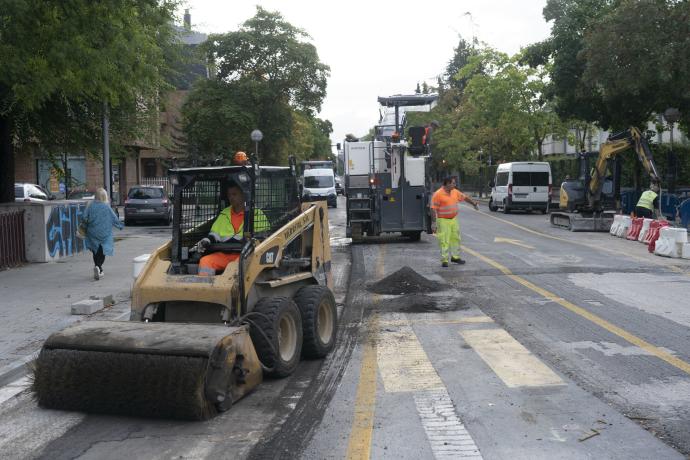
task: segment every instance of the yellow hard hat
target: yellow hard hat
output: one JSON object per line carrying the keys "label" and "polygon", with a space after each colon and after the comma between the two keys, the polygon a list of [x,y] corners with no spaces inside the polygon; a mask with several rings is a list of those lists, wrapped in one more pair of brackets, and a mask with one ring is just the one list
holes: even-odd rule
{"label": "yellow hard hat", "polygon": [[233,158],[233,162],[237,164],[242,164],[247,162],[248,161],[248,157],[246,153],[242,151],[237,151],[239,152],[236,152]]}

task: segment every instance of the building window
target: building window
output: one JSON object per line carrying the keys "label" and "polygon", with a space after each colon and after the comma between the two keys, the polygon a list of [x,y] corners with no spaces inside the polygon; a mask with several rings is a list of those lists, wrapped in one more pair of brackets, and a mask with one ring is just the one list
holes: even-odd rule
{"label": "building window", "polygon": [[143,162],[144,177],[157,177],[157,163],[155,159],[144,159]]}

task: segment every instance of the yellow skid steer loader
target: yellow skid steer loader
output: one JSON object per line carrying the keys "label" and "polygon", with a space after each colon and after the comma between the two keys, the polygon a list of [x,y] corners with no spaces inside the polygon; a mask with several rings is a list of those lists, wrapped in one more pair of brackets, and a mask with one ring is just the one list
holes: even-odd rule
{"label": "yellow skid steer loader", "polygon": [[[293,373],[301,357],[322,358],[333,348],[337,330],[337,313],[332,291],[331,260],[327,206],[325,202],[299,203],[294,164],[289,167],[242,166],[177,169],[169,173],[174,188],[172,240],[153,253],[133,286],[130,322],[90,321],[75,325],[48,337],[35,364],[33,390],[41,407],[90,412],[202,420],[229,409],[231,405],[261,383],[263,376],[284,377]],[[232,216],[235,234],[231,239],[216,234],[216,221]],[[226,261],[228,265],[210,274],[203,257],[216,257]],[[243,215],[230,203],[230,188],[241,192]]]}

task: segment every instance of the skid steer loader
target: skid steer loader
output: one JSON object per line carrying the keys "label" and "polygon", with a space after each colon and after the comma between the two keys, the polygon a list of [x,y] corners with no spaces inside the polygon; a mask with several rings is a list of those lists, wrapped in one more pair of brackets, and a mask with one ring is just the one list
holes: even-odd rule
{"label": "skid steer loader", "polygon": [[[39,405],[50,408],[102,413],[203,420],[230,408],[233,403],[260,384],[264,375],[279,377],[291,375],[302,357],[321,358],[333,348],[337,329],[337,314],[332,290],[331,263],[327,206],[325,202],[299,203],[294,163],[290,168],[243,166],[215,167],[171,170],[170,179],[174,187],[173,239],[153,253],[133,286],[130,322],[92,321],[75,325],[48,337],[35,363],[33,389]],[[228,241],[200,245],[222,210],[229,206],[224,190],[231,184],[242,189],[245,205],[243,232]],[[229,254],[236,259],[214,275],[199,276],[200,257],[217,252]]]}

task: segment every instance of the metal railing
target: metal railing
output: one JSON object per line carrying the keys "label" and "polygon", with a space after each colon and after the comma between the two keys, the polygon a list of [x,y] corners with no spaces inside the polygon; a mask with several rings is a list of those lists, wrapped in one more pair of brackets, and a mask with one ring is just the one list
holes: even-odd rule
{"label": "metal railing", "polygon": [[170,197],[173,193],[173,187],[169,180],[167,176],[165,177],[154,177],[142,178],[141,185],[156,186],[163,186]]}
{"label": "metal railing", "polygon": [[0,270],[15,266],[22,264],[26,260],[25,249],[24,226],[24,210],[17,210],[19,211],[0,212]]}

